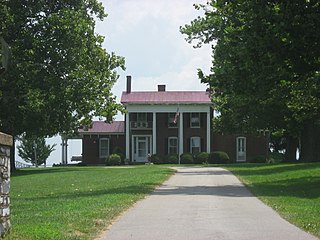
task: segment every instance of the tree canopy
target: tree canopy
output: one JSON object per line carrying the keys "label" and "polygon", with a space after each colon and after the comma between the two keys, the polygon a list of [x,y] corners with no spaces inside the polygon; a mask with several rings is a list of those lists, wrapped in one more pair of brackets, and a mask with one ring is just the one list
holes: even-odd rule
{"label": "tree canopy", "polygon": [[107,16],[101,3],[96,0],[61,0],[53,1],[41,0],[37,1],[31,0],[24,1],[18,0],[0,1],[0,34],[10,46],[10,64],[8,69],[0,78],[0,107],[1,111],[0,120],[0,130],[16,136],[26,132],[31,135],[42,136],[51,136],[59,133],[69,133],[74,131],[81,125],[89,125],[95,115],[103,117],[110,122],[118,110],[122,110],[121,106],[115,102],[111,89],[118,78],[116,70],[119,67],[124,68],[124,58],[108,52],[101,46],[105,38],[95,33],[95,19],[102,20]]}
{"label": "tree canopy", "polygon": [[[201,48],[201,44],[208,43],[212,44],[213,54],[211,73],[207,75],[200,70],[199,75],[201,81],[209,84],[213,92],[212,97],[214,106],[221,114],[215,121],[217,127],[225,131],[254,131],[260,129],[267,129],[271,131],[282,131],[290,137],[299,137],[301,141],[301,157],[305,160],[320,160],[319,142],[316,143],[315,134],[320,132],[320,78],[319,74],[320,58],[320,50],[319,46],[320,36],[318,29],[320,25],[320,2],[311,0],[277,1],[257,1],[241,0],[237,1],[223,0],[209,1],[207,5],[195,5],[197,9],[204,10],[204,16],[198,18],[181,28],[181,32],[186,35],[189,42],[197,41],[196,46]],[[313,128],[313,133],[309,131]]]}

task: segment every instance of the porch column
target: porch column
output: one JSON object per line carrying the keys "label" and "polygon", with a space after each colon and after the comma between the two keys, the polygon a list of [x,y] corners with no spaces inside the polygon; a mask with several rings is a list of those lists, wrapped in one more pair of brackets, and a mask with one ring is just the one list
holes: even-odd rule
{"label": "porch column", "polygon": [[126,159],[129,160],[130,160],[130,124],[129,113],[127,112],[125,116],[125,120],[126,128],[125,126],[126,136]]}
{"label": "porch column", "polygon": [[183,144],[183,112],[181,112],[179,118],[178,134],[179,138],[178,140],[179,152],[179,158],[180,160],[180,155],[183,154],[184,147]]}
{"label": "porch column", "polygon": [[207,113],[207,148],[206,150],[209,154],[211,151],[211,119],[210,108],[209,111]]}
{"label": "porch column", "polygon": [[152,143],[153,145],[152,150],[152,154],[156,154],[156,145],[157,147],[156,142],[156,112],[153,112],[153,119],[152,117],[153,121],[152,136]]}

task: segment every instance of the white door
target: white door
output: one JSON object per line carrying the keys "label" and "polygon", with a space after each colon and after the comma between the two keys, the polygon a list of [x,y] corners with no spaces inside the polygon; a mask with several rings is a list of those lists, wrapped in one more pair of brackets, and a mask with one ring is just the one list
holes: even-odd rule
{"label": "white door", "polygon": [[246,160],[246,138],[244,137],[238,137],[236,140],[236,141],[237,162],[245,162]]}
{"label": "white door", "polygon": [[151,136],[134,136],[133,139],[133,150],[134,162],[147,162],[148,160],[148,154],[152,153],[151,152]]}

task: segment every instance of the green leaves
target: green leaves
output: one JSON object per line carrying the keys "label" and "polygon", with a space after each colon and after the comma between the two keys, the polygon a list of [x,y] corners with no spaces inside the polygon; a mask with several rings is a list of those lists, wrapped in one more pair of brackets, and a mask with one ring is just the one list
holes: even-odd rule
{"label": "green leaves", "polygon": [[213,102],[215,109],[221,113],[215,125],[224,131],[252,131],[260,129],[266,129],[277,131],[284,129],[291,136],[300,136],[306,124],[312,122],[312,126],[320,129],[320,123],[315,124],[320,118],[320,87],[319,82],[320,50],[319,46],[320,34],[318,30],[320,23],[320,12],[319,4],[315,1],[266,1],[262,2],[243,0],[238,1],[222,0],[210,1],[206,6],[197,6],[197,9],[205,12],[203,17],[199,17],[179,29],[182,33],[187,35],[187,41],[191,42],[196,41],[196,47],[204,43],[209,43],[213,45],[213,56],[211,74],[205,76],[200,70],[199,75],[202,82],[209,84],[214,93]]}
{"label": "green leaves", "polygon": [[46,162],[47,159],[50,155],[55,149],[53,148],[57,145],[56,144],[52,145],[47,145],[44,138],[31,136],[24,134],[19,138],[19,139],[21,143],[18,147],[18,154],[21,158],[27,162],[31,162],[33,165],[37,166],[42,164]]}
{"label": "green leaves", "polygon": [[0,107],[1,111],[0,122],[1,130],[16,135],[27,132],[33,135],[44,136],[52,136],[59,132],[72,133],[76,131],[80,125],[89,125],[94,116],[99,116],[110,121],[118,110],[122,111],[120,105],[116,103],[111,89],[118,78],[117,67],[124,69],[124,58],[108,52],[102,48],[103,37],[95,33],[95,16],[101,20],[106,16],[101,3],[96,0],[29,1],[13,0],[0,3],[0,9],[6,13],[7,18],[1,18],[1,23],[3,27],[0,32],[11,47],[12,54],[11,69],[0,80],[0,86],[3,94],[0,98]]}

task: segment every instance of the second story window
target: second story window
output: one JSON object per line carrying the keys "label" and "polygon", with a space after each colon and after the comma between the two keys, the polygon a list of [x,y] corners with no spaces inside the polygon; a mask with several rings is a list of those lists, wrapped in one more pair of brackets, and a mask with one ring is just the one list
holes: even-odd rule
{"label": "second story window", "polygon": [[177,127],[177,123],[174,123],[175,117],[176,117],[176,113],[168,113],[168,127],[171,128],[175,128]]}
{"label": "second story window", "polygon": [[200,113],[191,113],[190,116],[190,127],[193,128],[199,128],[200,126]]}
{"label": "second story window", "polygon": [[141,122],[139,123],[143,122],[147,122],[147,113],[137,113],[137,122]]}

